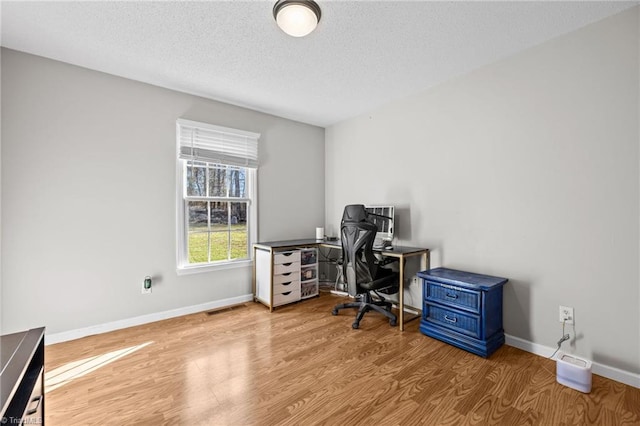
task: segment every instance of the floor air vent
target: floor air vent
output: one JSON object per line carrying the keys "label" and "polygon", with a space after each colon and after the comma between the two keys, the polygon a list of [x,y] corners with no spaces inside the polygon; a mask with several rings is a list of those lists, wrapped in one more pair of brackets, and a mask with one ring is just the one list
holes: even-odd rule
{"label": "floor air vent", "polygon": [[244,308],[248,307],[247,306],[246,304],[242,304],[240,305],[236,305],[222,308],[214,310],[208,311],[205,313],[208,315],[214,315],[227,312],[238,310]]}

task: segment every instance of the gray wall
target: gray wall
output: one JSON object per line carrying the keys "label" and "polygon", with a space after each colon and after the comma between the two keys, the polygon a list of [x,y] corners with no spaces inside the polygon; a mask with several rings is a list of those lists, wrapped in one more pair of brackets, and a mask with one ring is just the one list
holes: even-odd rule
{"label": "gray wall", "polygon": [[[638,8],[566,35],[413,96],[326,129],[326,226],[336,228],[345,203],[392,203],[401,207],[397,228],[400,243],[433,248],[432,264],[509,277],[504,303],[504,329],[511,336],[553,348],[563,332],[557,315],[559,304],[575,307],[576,327],[570,331],[578,335],[571,350],[594,361],[635,373],[640,372],[639,261],[639,69]],[[420,287],[413,285],[411,296],[419,300]]]}
{"label": "gray wall", "polygon": [[[2,299],[3,301],[2,292],[2,254],[2,248],[0,243],[0,334],[2,331]],[[2,202],[1,191],[0,193],[0,242],[2,238],[2,225],[1,227],[2,219]],[[1,190],[1,153],[2,141],[1,130],[0,132],[0,192]],[[2,114],[1,101],[0,104],[0,131],[2,127]],[[0,49],[0,64],[2,63],[2,49]],[[1,83],[0,84],[0,100],[2,95],[2,87]],[[0,65],[0,82],[1,82],[1,77],[2,74]],[[1,6],[0,4],[0,14],[1,12]]]}
{"label": "gray wall", "polygon": [[[184,276],[176,275],[175,212],[175,120],[180,117],[260,133],[261,166],[258,173],[259,196],[259,240],[313,236],[315,227],[324,222],[324,129],[22,53],[6,49],[2,51],[2,296],[2,332],[6,333],[46,324],[48,333],[57,333],[251,294],[251,271],[250,267]],[[147,274],[156,278],[152,295],[140,295],[141,282]]]}

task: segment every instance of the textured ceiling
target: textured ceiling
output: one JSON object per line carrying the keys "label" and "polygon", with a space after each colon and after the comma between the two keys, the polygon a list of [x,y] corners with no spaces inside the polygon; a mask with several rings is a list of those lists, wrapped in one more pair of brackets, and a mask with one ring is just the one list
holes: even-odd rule
{"label": "textured ceiling", "polygon": [[221,101],[324,127],[368,111],[389,101],[407,96],[469,71],[631,7],[638,2],[522,2],[330,1],[317,0],[322,10],[322,19],[316,31],[304,38],[291,38],[278,29],[272,16],[273,1],[141,2],[1,2],[1,41],[3,46],[124,77]]}

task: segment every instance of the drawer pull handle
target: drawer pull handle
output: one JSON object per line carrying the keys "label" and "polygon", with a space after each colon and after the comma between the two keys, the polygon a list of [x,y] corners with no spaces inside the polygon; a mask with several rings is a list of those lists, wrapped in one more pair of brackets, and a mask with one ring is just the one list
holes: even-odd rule
{"label": "drawer pull handle", "polygon": [[457,322],[457,318],[452,318],[448,317],[445,313],[444,318],[445,320],[452,323],[456,323]]}
{"label": "drawer pull handle", "polygon": [[281,275],[286,276],[288,276],[292,274],[292,272],[289,272],[285,273],[281,274]]}
{"label": "drawer pull handle", "polygon": [[287,295],[291,294],[291,291],[287,292],[282,293],[283,296],[287,296]]}
{"label": "drawer pull handle", "polygon": [[287,263],[284,263],[281,265],[285,266],[289,266],[293,263],[291,262]]}
{"label": "drawer pull handle", "polygon": [[457,299],[459,295],[450,293],[445,293],[445,296],[448,298],[453,299]]}
{"label": "drawer pull handle", "polygon": [[282,253],[283,256],[290,256],[294,253],[289,252],[291,253]]}
{"label": "drawer pull handle", "polygon": [[[27,415],[31,415],[37,412],[43,397],[42,395],[39,396],[31,399],[30,403],[30,407],[28,407],[26,414]],[[33,404],[35,401],[35,407]]]}
{"label": "drawer pull handle", "polygon": [[290,282],[286,282],[281,284],[283,286],[287,286],[291,284],[292,282],[291,280]]}

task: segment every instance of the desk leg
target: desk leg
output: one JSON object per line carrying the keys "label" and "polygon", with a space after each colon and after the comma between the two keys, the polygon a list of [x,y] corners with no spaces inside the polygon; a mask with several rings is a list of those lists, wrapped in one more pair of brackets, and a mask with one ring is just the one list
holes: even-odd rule
{"label": "desk leg", "polygon": [[274,294],[273,282],[274,268],[274,253],[273,249],[270,249],[269,252],[270,261],[271,265],[270,267],[269,288],[270,286],[269,292],[270,290],[269,309],[270,313],[273,312]]}
{"label": "desk leg", "polygon": [[398,304],[399,311],[399,328],[401,332],[404,331],[404,265],[404,258],[402,255],[399,262],[399,299],[398,297],[399,305]]}
{"label": "desk leg", "polygon": [[430,265],[429,252],[425,253],[421,256],[421,269],[419,270],[424,271],[430,269]]}
{"label": "desk leg", "polygon": [[[399,295],[398,300],[399,318],[399,327],[400,331],[404,331],[404,324],[405,320],[404,309],[404,290],[405,260],[406,260],[405,256],[400,256],[399,275]],[[430,260],[429,257],[429,253],[428,251],[421,254],[420,265],[421,270],[425,270],[429,269]]]}
{"label": "desk leg", "polygon": [[252,283],[253,301],[257,303],[257,299],[256,276],[256,272],[257,274],[256,267],[257,260],[256,255],[257,249],[254,245],[253,250],[253,254],[252,275]]}
{"label": "desk leg", "polygon": [[[273,310],[273,281],[274,259],[274,253],[272,248],[267,249],[261,248],[253,247],[253,263],[252,284],[253,296],[254,302],[259,302],[268,307],[271,313]],[[258,268],[258,262],[260,262],[260,268]],[[260,296],[258,296],[258,290],[260,290]],[[260,289],[258,289],[258,284],[260,285]]]}

